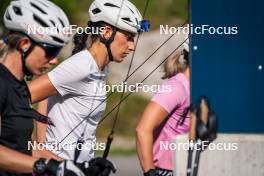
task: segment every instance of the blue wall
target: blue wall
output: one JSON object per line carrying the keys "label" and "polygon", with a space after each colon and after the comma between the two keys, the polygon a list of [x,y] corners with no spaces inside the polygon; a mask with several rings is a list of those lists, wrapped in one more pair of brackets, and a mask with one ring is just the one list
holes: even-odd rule
{"label": "blue wall", "polygon": [[264,67],[264,58],[263,54],[264,48],[264,3],[261,1],[221,0],[218,1],[206,0],[193,1],[191,3],[191,21],[196,26],[207,24],[213,26],[238,26],[238,35],[192,35],[192,46],[198,46],[198,50],[192,50],[192,99],[195,100],[201,94],[206,94],[211,100],[213,107],[219,118],[219,127],[221,132],[235,132],[264,133],[264,68],[260,71],[257,66],[261,65]]}

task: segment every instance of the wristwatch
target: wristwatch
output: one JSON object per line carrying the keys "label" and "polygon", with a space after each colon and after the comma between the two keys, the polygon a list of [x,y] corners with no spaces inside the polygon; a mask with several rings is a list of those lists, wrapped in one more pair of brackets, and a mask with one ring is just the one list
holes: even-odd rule
{"label": "wristwatch", "polygon": [[47,160],[43,158],[41,158],[35,162],[33,166],[33,172],[36,174],[44,174],[46,170],[47,165],[46,165],[45,161]]}

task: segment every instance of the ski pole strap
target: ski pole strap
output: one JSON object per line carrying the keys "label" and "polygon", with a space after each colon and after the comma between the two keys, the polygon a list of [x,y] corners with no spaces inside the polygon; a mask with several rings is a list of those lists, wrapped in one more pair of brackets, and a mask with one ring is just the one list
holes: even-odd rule
{"label": "ski pole strap", "polygon": [[193,172],[192,176],[197,176],[198,172],[199,165],[200,155],[203,150],[200,148],[202,148],[201,145],[203,144],[198,143],[199,146],[198,147],[195,154],[195,158],[193,166]]}
{"label": "ski pole strap", "polygon": [[208,141],[212,142],[217,136],[217,119],[216,114],[212,111],[209,100],[205,95],[201,95],[196,103],[192,104],[190,111],[191,113],[191,117],[196,119],[195,122],[195,124],[191,124],[190,130],[190,134],[192,134],[192,140],[196,140],[200,139],[202,141]]}
{"label": "ski pole strap", "polygon": [[187,168],[187,176],[191,176],[192,170],[192,163],[193,159],[192,161],[193,151],[193,147],[189,147],[188,152]]}
{"label": "ski pole strap", "polygon": [[[212,111],[209,100],[205,95],[201,95],[203,96],[200,96],[197,102],[193,104],[192,105],[190,109],[191,115],[191,125],[190,129],[189,138],[190,142],[194,141],[196,147],[189,147],[188,151],[187,176],[197,176],[198,172],[200,156],[201,154],[217,136],[217,121],[215,113]],[[204,148],[203,144],[207,144]]]}

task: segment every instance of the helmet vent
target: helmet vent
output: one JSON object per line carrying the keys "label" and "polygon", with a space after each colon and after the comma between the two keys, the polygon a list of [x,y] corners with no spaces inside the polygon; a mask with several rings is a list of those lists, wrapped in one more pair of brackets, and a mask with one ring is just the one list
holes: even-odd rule
{"label": "helmet vent", "polygon": [[127,6],[133,14],[135,14],[133,10]]}
{"label": "helmet vent", "polygon": [[45,22],[35,15],[33,15],[34,20],[40,24],[41,26],[45,27],[49,27]]}
{"label": "helmet vent", "polygon": [[48,5],[43,2],[39,0],[37,0],[39,3],[46,7],[50,7]]}
{"label": "helmet vent", "polygon": [[113,7],[120,8],[120,7],[110,3],[105,3],[104,5],[109,7]]}
{"label": "helmet vent", "polygon": [[51,36],[54,41],[64,44],[64,41],[58,38],[59,37]]}
{"label": "helmet vent", "polygon": [[129,22],[133,22],[129,19],[131,18],[121,18],[124,20]]}
{"label": "helmet vent", "polygon": [[52,26],[56,26],[54,21],[52,20],[49,21],[54,25]]}
{"label": "helmet vent", "polygon": [[20,8],[15,6],[13,6],[13,9],[16,15],[22,16],[22,13]]}
{"label": "helmet vent", "polygon": [[137,18],[135,18],[135,19],[137,23],[138,25],[139,23],[139,22]]}
{"label": "helmet vent", "polygon": [[98,8],[96,8],[92,10],[93,15],[94,14],[97,14],[101,12],[102,11]]}
{"label": "helmet vent", "polygon": [[59,18],[58,18],[62,26],[65,27],[65,25],[61,19]]}
{"label": "helmet vent", "polygon": [[47,14],[45,11],[35,4],[31,2],[31,4],[30,2],[31,6],[35,8],[39,11],[44,14]]}
{"label": "helmet vent", "polygon": [[12,20],[9,13],[7,11],[6,16],[6,18],[11,21],[12,21]]}

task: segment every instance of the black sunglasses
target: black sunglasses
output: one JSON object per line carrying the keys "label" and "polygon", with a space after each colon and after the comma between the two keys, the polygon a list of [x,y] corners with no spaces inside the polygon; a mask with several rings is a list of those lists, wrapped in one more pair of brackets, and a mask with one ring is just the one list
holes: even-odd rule
{"label": "black sunglasses", "polygon": [[44,49],[45,53],[47,58],[52,59],[56,57],[57,57],[60,52],[62,48],[63,47],[60,47],[44,43],[40,43],[42,44],[37,44]]}
{"label": "black sunglasses", "polygon": [[128,41],[134,41],[134,39],[136,35],[132,33],[119,29],[116,31],[118,31],[124,35],[126,36],[124,37],[126,37]]}

